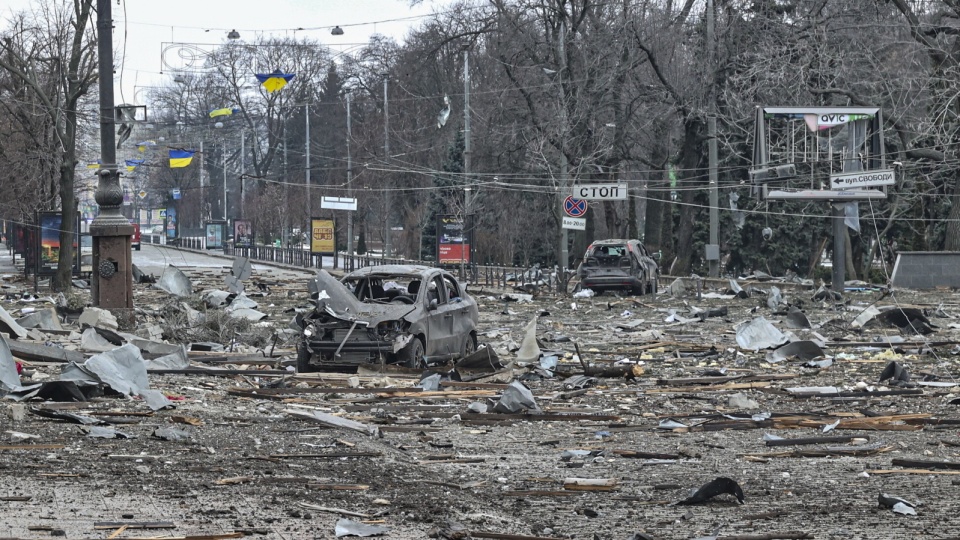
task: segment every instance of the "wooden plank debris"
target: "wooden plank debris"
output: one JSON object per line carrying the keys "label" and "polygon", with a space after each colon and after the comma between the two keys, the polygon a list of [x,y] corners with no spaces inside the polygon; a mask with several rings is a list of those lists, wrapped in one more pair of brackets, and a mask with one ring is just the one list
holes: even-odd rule
{"label": "wooden plank debris", "polygon": [[348,458],[371,457],[378,457],[383,455],[379,452],[332,452],[328,453],[310,453],[288,454],[272,454],[267,457],[274,459],[333,459]]}
{"label": "wooden plank debris", "polygon": [[741,454],[745,458],[757,459],[774,458],[812,458],[836,456],[868,456],[891,451],[895,448],[891,446],[877,447],[879,446],[861,447],[852,446],[848,447],[838,447],[819,449],[791,450],[778,452],[756,453]]}
{"label": "wooden plank debris", "polygon": [[858,438],[868,440],[868,437],[842,436],[832,436],[830,437],[791,438],[771,440],[764,441],[767,447],[774,447],[800,445],[827,444],[847,444]]}
{"label": "wooden plank debris", "polygon": [[26,444],[22,445],[0,445],[0,451],[34,450],[59,450],[65,448],[65,445],[61,444]]}
{"label": "wooden plank debris", "polygon": [[470,537],[474,538],[498,540],[565,540],[557,537],[547,537],[498,533],[486,532],[470,531]]}
{"label": "wooden plank debris", "polygon": [[867,474],[878,475],[906,474],[927,475],[960,475],[960,471],[946,470],[918,469],[880,469],[876,470],[867,470]]}
{"label": "wooden plank debris", "polygon": [[15,340],[6,340],[13,355],[24,360],[33,361],[64,363],[74,362],[81,363],[85,361],[87,356],[82,353],[58,347],[53,347],[25,341]]}
{"label": "wooden plank debris", "polygon": [[563,487],[565,490],[578,491],[613,491],[617,489],[618,479],[599,479],[577,478],[566,478],[563,482]]}
{"label": "wooden plank debris", "polygon": [[650,394],[691,392],[694,389],[699,392],[716,392],[730,390],[739,390],[767,388],[771,386],[771,382],[767,381],[759,381],[755,382],[731,383],[713,386],[697,386],[693,387],[689,386],[654,388],[644,390],[644,392]]}
{"label": "wooden plank debris", "polygon": [[125,526],[129,529],[169,529],[176,528],[176,526],[173,522],[165,521],[157,521],[153,522],[94,522],[94,530],[101,530],[114,529]]}
{"label": "wooden plank debris", "polygon": [[318,423],[329,427],[347,429],[368,435],[375,436],[379,433],[378,428],[352,420],[315,410],[310,411],[293,409],[285,409],[284,412],[293,417]]}
{"label": "wooden plank debris", "polygon": [[332,507],[328,507],[302,502],[298,503],[301,507],[316,511],[337,514],[346,516],[362,518],[366,519],[372,517],[371,515]]}
{"label": "wooden plank debris", "polygon": [[749,382],[772,381],[789,380],[800,376],[795,373],[773,374],[758,374],[746,373],[740,375],[720,376],[683,378],[657,379],[657,385],[672,386],[709,385],[727,383],[735,381],[742,382]]}
{"label": "wooden plank debris", "polygon": [[960,463],[954,462],[906,459],[900,458],[896,458],[892,460],[892,466],[914,469],[921,468],[932,469],[955,470],[960,470]]}
{"label": "wooden plank debris", "polygon": [[354,388],[346,387],[322,387],[294,388],[262,388],[253,390],[245,388],[233,387],[227,389],[228,394],[249,397],[276,396],[291,396],[305,394],[391,394],[417,394],[422,393],[422,389],[413,387],[395,388]]}

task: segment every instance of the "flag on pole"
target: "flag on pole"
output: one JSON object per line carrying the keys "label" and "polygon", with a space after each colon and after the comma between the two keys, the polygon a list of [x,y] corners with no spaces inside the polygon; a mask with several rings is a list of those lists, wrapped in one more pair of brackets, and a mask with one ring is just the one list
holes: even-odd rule
{"label": "flag on pole", "polygon": [[256,77],[268,93],[272,93],[283,88],[291,80],[295,77],[295,74],[285,74],[278,69],[273,72],[268,74],[256,74]]}
{"label": "flag on pole", "polygon": [[127,171],[134,171],[138,166],[142,164],[146,160],[140,159],[132,159],[130,160],[125,160],[125,164]]}
{"label": "flag on pole", "polygon": [[180,149],[175,150],[171,149],[169,152],[170,168],[178,168],[187,167],[191,162],[195,151],[184,150]]}
{"label": "flag on pole", "polygon": [[239,112],[239,109],[235,108],[217,108],[219,109],[214,109],[209,112],[209,118],[215,118],[221,116],[227,116],[235,114]]}

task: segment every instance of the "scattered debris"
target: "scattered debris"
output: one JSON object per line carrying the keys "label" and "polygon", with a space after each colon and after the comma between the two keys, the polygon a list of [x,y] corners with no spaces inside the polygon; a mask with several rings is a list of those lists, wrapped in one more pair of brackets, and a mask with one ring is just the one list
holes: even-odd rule
{"label": "scattered debris", "polygon": [[378,525],[373,525],[342,518],[337,521],[335,528],[336,537],[347,537],[351,536],[362,537],[366,537],[381,536],[386,534],[390,531],[389,527]]}
{"label": "scattered debris", "polygon": [[719,477],[692,492],[691,496],[674,504],[679,505],[687,505],[700,504],[706,502],[719,495],[728,494],[735,496],[739,504],[744,504],[744,494],[739,484],[735,481],[726,477]]}
{"label": "scattered debris", "polygon": [[889,380],[892,386],[905,386],[909,385],[911,378],[909,373],[902,365],[895,361],[891,361],[886,366],[880,375],[878,381],[883,382]]}
{"label": "scattered debris", "polygon": [[879,506],[892,509],[896,513],[906,515],[917,515],[916,506],[904,499],[894,496],[889,495],[881,492],[878,497]]}

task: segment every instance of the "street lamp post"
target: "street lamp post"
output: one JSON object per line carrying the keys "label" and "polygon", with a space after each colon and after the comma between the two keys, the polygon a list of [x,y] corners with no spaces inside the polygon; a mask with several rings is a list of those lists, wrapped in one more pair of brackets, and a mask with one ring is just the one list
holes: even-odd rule
{"label": "street lamp post", "polygon": [[135,228],[120,213],[123,196],[116,159],[114,93],[113,85],[112,14],[111,0],[97,0],[98,53],[100,122],[101,126],[101,165],[95,199],[101,211],[91,224],[90,230],[93,241],[92,301],[94,305],[111,310],[121,327],[130,328],[134,325],[131,238]]}

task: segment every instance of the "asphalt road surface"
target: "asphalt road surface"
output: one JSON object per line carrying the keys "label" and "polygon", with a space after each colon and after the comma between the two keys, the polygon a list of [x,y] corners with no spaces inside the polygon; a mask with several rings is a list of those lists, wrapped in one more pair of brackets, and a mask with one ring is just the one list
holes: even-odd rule
{"label": "asphalt road surface", "polygon": [[[233,257],[214,252],[209,254],[199,252],[149,244],[143,244],[141,250],[133,252],[133,263],[142,271],[159,277],[169,264],[181,269],[188,268],[230,268],[233,263]],[[254,263],[253,268],[255,274],[263,276],[269,275],[279,278],[309,278],[315,273],[308,269],[299,270],[294,268]]]}

